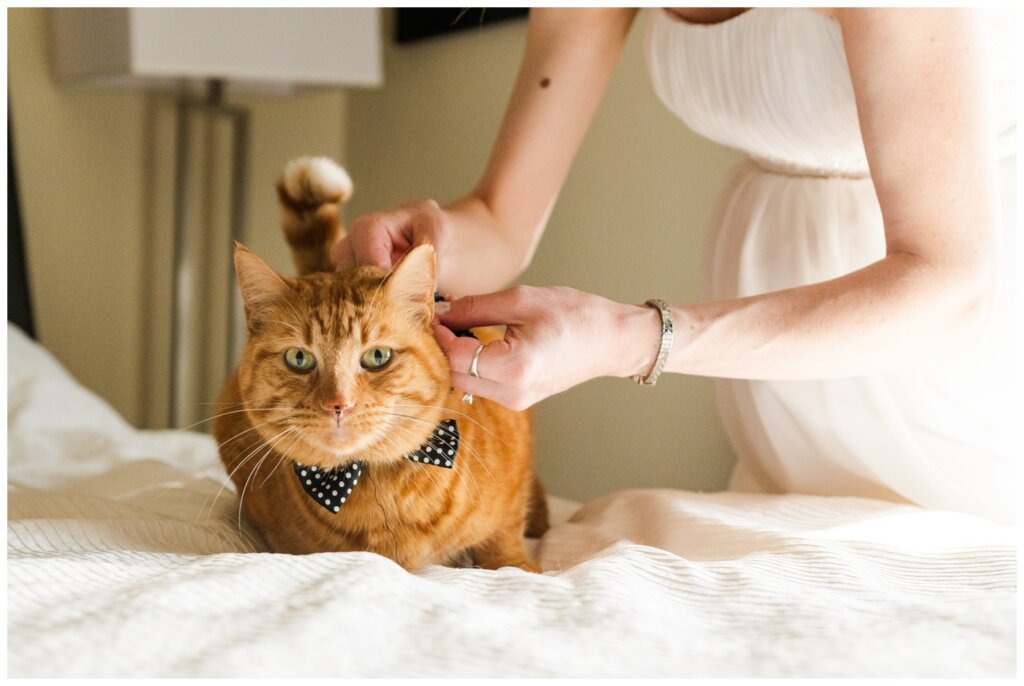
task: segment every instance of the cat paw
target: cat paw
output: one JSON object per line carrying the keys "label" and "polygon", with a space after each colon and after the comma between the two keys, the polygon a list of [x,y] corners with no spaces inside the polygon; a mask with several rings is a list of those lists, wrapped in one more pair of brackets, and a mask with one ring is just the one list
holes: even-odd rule
{"label": "cat paw", "polygon": [[318,206],[327,203],[338,203],[347,200],[353,192],[353,184],[346,170],[328,157],[311,157],[307,156],[293,160],[286,165],[281,180],[279,188],[291,203],[305,207]]}
{"label": "cat paw", "polygon": [[481,564],[478,562],[476,566],[482,569],[496,570],[508,567],[515,567],[527,572],[539,574],[544,573],[539,564],[527,558],[520,558],[517,559],[498,562],[493,562]]}
{"label": "cat paw", "polygon": [[543,571],[539,564],[529,560],[527,560],[515,565],[519,568],[527,572],[539,574],[543,573]]}

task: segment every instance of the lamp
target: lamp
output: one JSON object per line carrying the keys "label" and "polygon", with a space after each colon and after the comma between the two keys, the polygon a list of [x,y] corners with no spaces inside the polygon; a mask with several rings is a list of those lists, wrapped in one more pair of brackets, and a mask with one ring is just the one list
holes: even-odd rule
{"label": "lamp", "polygon": [[[176,428],[189,413],[187,389],[196,384],[193,338],[207,334],[194,327],[193,307],[197,299],[192,263],[188,174],[195,153],[191,124],[195,116],[226,122],[231,132],[229,229],[231,240],[244,240],[249,114],[247,108],[224,103],[225,87],[285,94],[310,87],[375,86],[382,84],[379,12],[376,8],[314,9],[101,8],[97,9],[53,9],[54,63],[57,78],[62,84],[172,91],[177,95],[175,126],[173,250],[169,425]],[[234,283],[228,293],[226,351],[230,370],[237,350],[236,323],[242,316]]]}

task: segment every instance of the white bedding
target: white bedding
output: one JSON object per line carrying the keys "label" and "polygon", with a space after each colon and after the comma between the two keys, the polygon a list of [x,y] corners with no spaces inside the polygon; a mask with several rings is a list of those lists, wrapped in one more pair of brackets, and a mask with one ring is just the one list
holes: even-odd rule
{"label": "white bedding", "polygon": [[136,432],[98,397],[78,385],[46,352],[11,327],[8,363],[8,670],[11,677],[85,676],[1012,676],[1015,671],[1016,532],[973,517],[863,499],[694,493],[665,490],[616,492],[585,505],[570,521],[554,527],[538,546],[545,574],[433,567],[411,575],[383,557],[367,553],[290,556],[265,553],[237,515],[237,498],[225,482],[212,438],[192,432]]}

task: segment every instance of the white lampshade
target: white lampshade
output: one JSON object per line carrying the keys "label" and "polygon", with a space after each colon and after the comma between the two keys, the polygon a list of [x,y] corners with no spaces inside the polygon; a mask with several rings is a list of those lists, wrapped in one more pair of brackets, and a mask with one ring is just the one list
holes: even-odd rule
{"label": "white lampshade", "polygon": [[176,83],[183,79],[217,79],[232,83],[266,84],[280,88],[299,86],[376,86],[382,83],[382,69],[379,10],[375,8],[239,9],[173,8],[76,8],[53,10],[54,63],[58,79],[67,84],[76,83],[99,85],[157,87]]}

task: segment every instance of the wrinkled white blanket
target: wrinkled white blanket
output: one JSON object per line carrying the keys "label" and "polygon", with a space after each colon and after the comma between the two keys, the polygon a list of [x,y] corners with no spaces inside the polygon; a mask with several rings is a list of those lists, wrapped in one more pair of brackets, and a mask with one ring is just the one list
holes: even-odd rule
{"label": "wrinkled white blanket", "polygon": [[624,490],[598,499],[549,532],[538,546],[545,574],[433,567],[412,575],[381,556],[365,553],[288,556],[261,552],[257,540],[237,518],[237,498],[225,483],[212,438],[192,432],[136,432],[100,399],[76,383],[47,353],[13,328],[9,329],[8,666],[11,677],[82,676],[1012,676],[1015,669],[1015,538],[1013,530],[967,516],[863,499]]}

